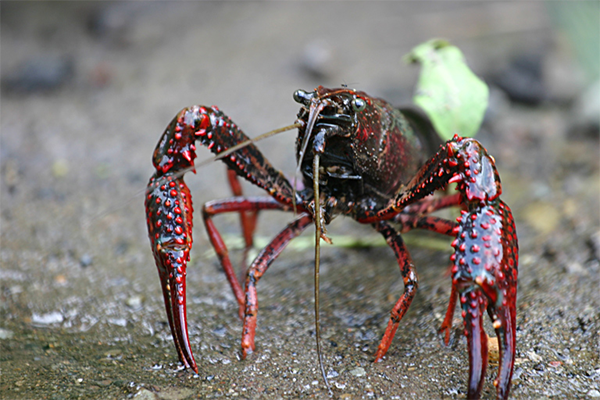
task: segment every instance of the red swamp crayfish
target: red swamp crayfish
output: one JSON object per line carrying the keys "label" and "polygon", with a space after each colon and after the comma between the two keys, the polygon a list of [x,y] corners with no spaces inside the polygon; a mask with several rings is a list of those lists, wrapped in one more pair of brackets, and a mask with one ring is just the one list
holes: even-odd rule
{"label": "red swamp crayfish", "polygon": [[[183,178],[185,171],[194,170],[196,142],[206,146],[226,164],[234,197],[207,202],[202,209],[203,220],[209,237],[239,305],[243,323],[241,347],[242,359],[253,351],[258,308],[256,285],[271,264],[291,241],[314,222],[316,228],[315,279],[317,349],[320,355],[318,315],[318,269],[320,239],[329,240],[324,227],[338,215],[346,215],[363,224],[370,224],[382,235],[395,254],[406,287],[391,311],[389,322],[375,356],[375,362],[381,361],[390,346],[398,326],[416,294],[418,283],[414,264],[400,234],[416,228],[453,236],[452,287],[448,309],[441,329],[448,344],[456,301],[460,301],[469,356],[468,398],[480,398],[488,359],[487,336],[483,328],[483,314],[487,310],[499,341],[500,363],[495,383],[498,398],[505,399],[509,395],[516,351],[516,307],[518,260],[518,243],[511,209],[500,199],[501,185],[494,159],[477,140],[456,136],[429,152],[428,141],[408,116],[385,101],[348,88],[328,89],[320,86],[311,92],[297,90],[293,99],[301,105],[296,123],[287,129],[298,127],[296,158],[305,188],[297,190],[283,174],[272,166],[247,136],[217,107],[195,106],[181,110],[167,127],[154,151],[153,162],[156,171],[149,181],[146,200],[147,222],[152,249],[160,277],[168,319],[179,358],[185,367],[198,371],[188,337],[186,309],[186,267],[192,245],[192,198]],[[258,255],[248,268],[243,288],[236,275],[225,244],[213,221],[215,215],[233,212],[240,214],[243,234],[247,248],[251,246],[257,214],[264,210],[294,211],[294,219]],[[270,197],[243,197],[238,176],[265,190]],[[433,211],[452,206],[462,207],[461,215],[455,222],[431,215]],[[435,191],[446,188],[449,183],[456,183],[457,193],[438,197],[429,196]]]}

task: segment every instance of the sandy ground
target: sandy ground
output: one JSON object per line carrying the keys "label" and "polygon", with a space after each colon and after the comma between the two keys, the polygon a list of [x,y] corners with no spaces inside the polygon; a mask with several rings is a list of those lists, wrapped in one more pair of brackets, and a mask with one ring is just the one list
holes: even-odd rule
{"label": "sandy ground", "polygon": [[[312,252],[309,234],[283,254],[259,284],[260,311],[256,353],[249,360],[239,361],[240,324],[235,303],[198,220],[188,279],[188,308],[191,340],[201,374],[179,370],[162,303],[158,279],[146,236],[143,190],[152,171],[151,154],[163,129],[180,108],[194,104],[217,104],[252,136],[293,122],[298,109],[291,96],[295,89],[346,84],[400,104],[409,101],[418,71],[400,60],[414,45],[433,37],[448,37],[463,50],[474,71],[490,80],[511,70],[511,60],[532,55],[540,59],[539,97],[527,106],[510,100],[502,91],[494,88],[491,109],[479,138],[496,158],[502,176],[505,200],[514,209],[521,246],[516,360],[512,398],[600,398],[600,252],[598,130],[587,125],[576,102],[588,85],[563,34],[555,28],[544,3],[411,2],[403,3],[108,3],[1,2],[1,102],[0,397],[8,399],[133,398],[139,399],[238,398],[327,398],[316,363],[313,318]],[[403,288],[392,252],[385,247],[349,248],[323,247],[321,286],[324,357],[335,398],[464,398],[469,366],[459,317],[450,347],[444,346],[438,333],[451,289],[446,270],[450,250],[432,250],[446,239],[413,234],[406,236],[419,273],[420,288],[384,362],[374,365],[371,360],[387,322],[389,310]],[[187,178],[198,210],[203,202],[229,195],[222,165],[214,164]],[[293,132],[259,143],[268,158],[290,176],[294,171]],[[342,219],[331,225],[330,236],[364,238],[376,236],[370,228]],[[263,215],[257,236],[264,241],[280,230],[291,216]],[[223,232],[235,238],[239,231],[237,219],[224,217],[217,221]],[[498,367],[490,366],[483,397],[494,398],[493,378]]]}

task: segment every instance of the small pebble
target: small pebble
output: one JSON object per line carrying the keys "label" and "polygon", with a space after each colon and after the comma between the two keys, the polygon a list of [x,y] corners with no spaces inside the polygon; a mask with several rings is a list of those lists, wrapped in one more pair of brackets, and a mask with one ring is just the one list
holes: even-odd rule
{"label": "small pebble", "polygon": [[116,358],[122,355],[122,350],[120,349],[112,349],[104,353],[105,357],[108,358]]}
{"label": "small pebble", "polygon": [[344,383],[338,382],[334,382],[334,386],[339,389],[342,390],[346,388],[346,384]]}
{"label": "small pebble", "polygon": [[585,276],[589,274],[587,270],[583,267],[581,263],[574,261],[575,262],[571,262],[566,265],[566,270],[568,274],[571,274],[579,276]]}
{"label": "small pebble", "polygon": [[61,323],[64,319],[63,315],[60,312],[57,311],[44,314],[39,314],[33,313],[31,319],[33,324],[47,325],[57,323]]}
{"label": "small pebble", "polygon": [[127,306],[133,309],[138,309],[142,308],[143,297],[139,295],[135,295],[130,297],[125,302]]}
{"label": "small pebble", "polygon": [[534,362],[538,362],[542,361],[542,357],[538,355],[534,352],[533,351],[529,351],[525,354],[527,354],[528,359]]}
{"label": "small pebble", "polygon": [[327,374],[327,378],[331,379],[336,377],[339,376],[339,373],[336,371],[332,369],[330,369]]}
{"label": "small pebble", "polygon": [[158,399],[157,395],[149,390],[144,388],[140,388],[137,393],[133,396],[134,399],[139,400],[154,400]]}
{"label": "small pebble", "polygon": [[224,337],[226,335],[227,331],[227,330],[225,327],[221,326],[222,327],[218,327],[214,329],[213,328],[213,333],[218,336],[220,337]]}
{"label": "small pebble", "polygon": [[7,329],[0,328],[0,340],[10,339],[14,336],[14,332]]}
{"label": "small pebble", "polygon": [[127,323],[127,320],[124,318],[109,318],[107,321],[109,324],[124,327],[126,327]]}
{"label": "small pebble", "polygon": [[600,391],[596,390],[597,389],[593,389],[589,391],[588,390],[587,394],[589,397],[596,398],[600,397]]}
{"label": "small pebble", "polygon": [[80,265],[85,268],[91,265],[93,260],[91,255],[87,254],[82,255],[79,261]]}
{"label": "small pebble", "polygon": [[365,369],[361,367],[358,367],[350,371],[350,374],[357,377],[365,376],[366,374],[366,373]]}
{"label": "small pebble", "polygon": [[549,363],[549,367],[550,366],[554,368],[558,367],[563,364],[562,363],[561,361],[553,361]]}

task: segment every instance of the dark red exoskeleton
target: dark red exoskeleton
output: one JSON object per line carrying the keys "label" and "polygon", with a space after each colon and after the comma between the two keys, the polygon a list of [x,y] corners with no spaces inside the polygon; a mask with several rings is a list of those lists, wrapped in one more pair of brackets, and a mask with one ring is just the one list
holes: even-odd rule
{"label": "dark red exoskeleton", "polygon": [[[319,236],[327,240],[324,227],[337,215],[346,215],[363,224],[370,224],[381,233],[395,254],[406,288],[392,310],[388,325],[375,356],[375,361],[380,361],[386,353],[402,318],[411,304],[418,287],[414,264],[400,234],[415,228],[426,229],[454,237],[451,298],[442,329],[448,342],[456,299],[460,300],[470,360],[468,398],[480,398],[487,364],[487,337],[483,328],[483,314],[487,310],[499,341],[500,365],[496,385],[498,398],[508,398],[515,359],[518,243],[511,209],[500,199],[501,185],[494,159],[477,140],[456,136],[433,151],[428,151],[428,143],[416,128],[414,121],[384,101],[348,88],[332,89],[318,87],[312,92],[297,90],[293,97],[302,106],[298,115],[297,160],[305,188],[297,191],[283,174],[273,167],[252,143],[238,147],[222,158],[229,170],[229,178],[235,197],[206,203],[202,210],[204,224],[239,305],[242,320],[242,357],[253,351],[258,307],[256,284],[287,244],[314,222]],[[182,110],[167,127],[155,150],[153,160],[156,171],[149,183],[146,201],[147,221],[152,248],[160,276],[169,323],[180,360],[184,366],[198,371],[189,342],[186,315],[186,268],[192,243],[192,205],[190,193],[183,179],[183,172],[193,169],[197,141],[217,155],[248,141],[248,137],[217,107],[194,106]],[[259,254],[247,270],[244,288],[238,281],[225,244],[213,221],[215,214],[240,212],[246,245],[251,246],[256,217],[260,210],[280,210],[292,212],[295,207],[296,217]],[[237,175],[266,190],[270,197],[243,197]],[[462,206],[462,215],[454,222],[430,215],[433,211],[450,206]],[[457,194],[438,197],[429,196],[452,182],[456,183]]]}

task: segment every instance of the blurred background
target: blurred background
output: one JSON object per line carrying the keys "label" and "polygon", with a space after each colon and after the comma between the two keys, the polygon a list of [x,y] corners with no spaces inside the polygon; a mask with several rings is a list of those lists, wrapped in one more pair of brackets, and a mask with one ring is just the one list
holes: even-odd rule
{"label": "blurred background", "polygon": [[[291,98],[295,89],[347,85],[399,105],[410,103],[419,68],[403,64],[401,57],[421,42],[441,36],[461,48],[470,67],[491,86],[490,107],[478,138],[496,159],[503,183],[503,199],[514,209],[520,242],[518,347],[512,394],[514,398],[600,398],[600,188],[599,163],[600,83],[600,2],[194,2],[4,2],[0,3],[1,106],[0,113],[0,390],[6,399],[114,398],[175,399],[230,396],[245,398],[320,398],[326,395],[315,360],[312,302],[312,245],[291,245],[259,283],[260,311],[256,355],[240,363],[237,353],[241,328],[234,299],[212,253],[198,215],[188,279],[188,310],[190,337],[201,374],[181,373],[167,324],[156,270],[146,235],[143,192],[152,171],[151,154],[166,125],[181,108],[194,104],[219,105],[250,137],[294,122],[299,107]],[[445,275],[450,251],[431,249],[447,239],[416,234],[406,237],[420,277],[419,292],[398,333],[386,360],[374,366],[371,362],[391,309],[404,287],[391,251],[385,247],[348,248],[325,246],[322,264],[322,316],[325,364],[337,398],[464,398],[469,364],[458,312],[451,347],[445,347],[437,334],[450,293],[450,279]],[[223,165],[213,164],[187,176],[197,211],[205,201],[229,196]],[[293,131],[259,143],[267,158],[289,176],[295,174]],[[376,237],[372,229],[341,219],[328,229],[335,243],[337,236]],[[282,229],[292,216],[263,214],[257,234],[263,242]],[[232,239],[240,233],[237,217],[218,217],[219,228]],[[483,395],[494,398],[492,381],[497,369],[491,365]],[[246,194],[261,193],[247,184]],[[199,150],[199,161],[210,155]]]}

